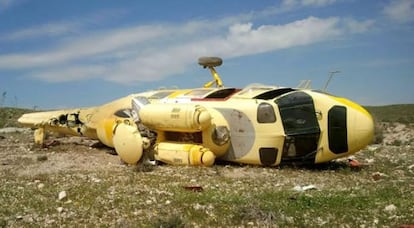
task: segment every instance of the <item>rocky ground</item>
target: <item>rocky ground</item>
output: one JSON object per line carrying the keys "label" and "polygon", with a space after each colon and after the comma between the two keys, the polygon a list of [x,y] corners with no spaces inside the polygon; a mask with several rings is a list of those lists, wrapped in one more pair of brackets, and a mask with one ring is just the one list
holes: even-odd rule
{"label": "rocky ground", "polygon": [[95,141],[77,137],[63,138],[50,137],[47,147],[41,148],[34,145],[31,130],[10,128],[0,130],[0,227],[45,226],[111,226],[134,227],[138,226],[159,227],[194,227],[217,226],[255,227],[270,226],[313,226],[364,227],[383,226],[396,227],[406,224],[414,224],[414,150],[412,146],[414,139],[414,128],[412,124],[385,123],[380,126],[383,130],[383,143],[370,146],[356,155],[355,159],[361,163],[361,167],[350,167],[346,159],[314,167],[284,165],[275,168],[237,165],[233,164],[217,164],[210,168],[197,167],[149,166],[125,166],[112,152]]}
{"label": "rocky ground", "polygon": [[395,146],[404,145],[412,145],[414,142],[414,124],[391,123],[380,123],[378,128],[382,129],[383,133],[383,142],[380,144],[387,145],[397,145]]}

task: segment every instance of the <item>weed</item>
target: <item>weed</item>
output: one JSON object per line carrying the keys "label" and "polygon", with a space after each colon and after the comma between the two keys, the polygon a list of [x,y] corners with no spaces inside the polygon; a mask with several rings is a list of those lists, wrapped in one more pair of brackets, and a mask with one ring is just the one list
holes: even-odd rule
{"label": "weed", "polygon": [[155,222],[150,225],[151,227],[166,228],[179,228],[186,227],[183,225],[185,225],[181,218],[177,215],[171,215],[165,218],[157,218]]}
{"label": "weed", "polygon": [[[277,168],[271,167],[243,166],[232,164],[219,164],[211,168],[197,167],[157,166],[134,168],[120,164],[119,158],[105,153],[104,149],[77,144],[63,144],[36,150],[30,150],[31,145],[26,142],[32,137],[28,132],[19,134],[9,134],[1,140],[0,159],[0,227],[91,227],[95,226],[122,227],[261,227],[315,227],[319,226],[340,227],[397,227],[403,224],[411,224],[414,220],[414,194],[412,190],[414,155],[412,148],[408,146],[391,146],[381,145],[375,150],[365,150],[355,155],[355,159],[364,164],[359,170],[352,169],[343,161],[334,161],[316,166],[283,165]],[[298,185],[302,186],[313,184],[317,189],[300,192],[293,189]],[[58,200],[58,195],[62,190],[68,194],[64,200]],[[394,107],[383,118],[393,119],[394,111]],[[189,191],[188,186],[197,188],[201,191]],[[378,179],[372,177],[379,174]]]}

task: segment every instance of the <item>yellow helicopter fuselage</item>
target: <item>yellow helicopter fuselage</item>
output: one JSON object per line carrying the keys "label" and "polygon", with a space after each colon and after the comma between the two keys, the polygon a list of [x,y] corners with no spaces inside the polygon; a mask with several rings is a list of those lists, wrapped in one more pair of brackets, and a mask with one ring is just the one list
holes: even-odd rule
{"label": "yellow helicopter fuselage", "polygon": [[[29,114],[25,114],[19,121],[27,126],[40,128],[44,131],[56,131],[67,134],[86,136],[100,141],[110,147],[114,147],[122,159],[128,163],[136,163],[148,149],[153,154],[153,159],[171,164],[210,165],[217,159],[246,164],[274,166],[284,161],[301,161],[319,163],[350,155],[362,149],[372,141],[373,133],[373,120],[369,113],[359,105],[346,99],[337,97],[316,91],[278,87],[274,86],[253,85],[243,89],[229,88],[203,88],[179,90],[157,90],[131,95],[98,107]],[[148,138],[143,132],[153,132],[153,139]],[[38,121],[33,121],[38,114]]]}

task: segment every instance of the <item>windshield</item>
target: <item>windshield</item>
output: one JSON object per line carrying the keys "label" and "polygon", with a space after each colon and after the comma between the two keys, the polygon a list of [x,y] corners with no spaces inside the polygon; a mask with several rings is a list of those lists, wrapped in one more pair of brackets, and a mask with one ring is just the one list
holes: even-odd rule
{"label": "windshield", "polygon": [[316,116],[312,97],[307,94],[303,92],[294,92],[275,100],[279,108],[285,132],[288,135],[306,134],[313,133],[319,133],[320,131]]}

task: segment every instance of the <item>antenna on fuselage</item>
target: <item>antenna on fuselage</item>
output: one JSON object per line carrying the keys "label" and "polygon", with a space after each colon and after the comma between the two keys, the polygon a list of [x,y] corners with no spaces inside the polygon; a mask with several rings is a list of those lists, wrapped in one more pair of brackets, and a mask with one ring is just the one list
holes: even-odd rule
{"label": "antenna on fuselage", "polygon": [[311,80],[301,80],[298,86],[297,87],[297,88],[302,89],[311,89]]}
{"label": "antenna on fuselage", "polygon": [[328,79],[322,91],[325,92],[326,92],[328,85],[329,84],[331,80],[334,75],[334,74],[339,73],[341,72],[338,70],[334,71],[329,72],[329,74],[330,74]]}
{"label": "antenna on fuselage", "polygon": [[204,84],[204,88],[209,88],[213,85],[215,84],[217,88],[218,87],[223,87],[223,83],[220,77],[216,71],[214,67],[216,67],[222,65],[223,61],[221,58],[217,57],[200,57],[198,60],[198,64],[202,66],[204,67],[202,68],[209,68],[212,76],[213,78],[213,80]]}

